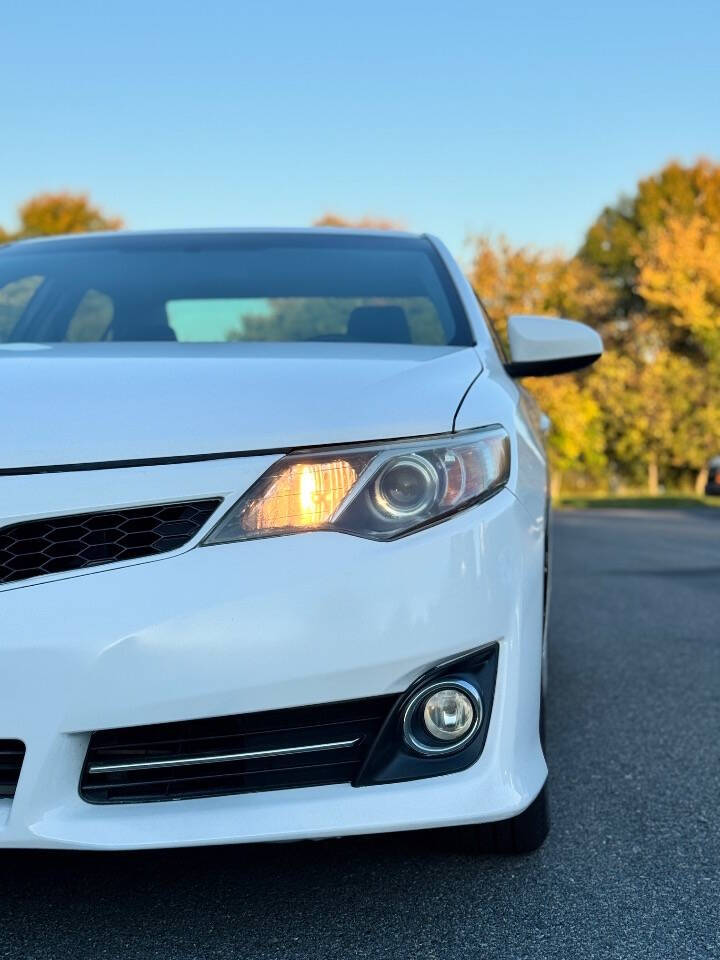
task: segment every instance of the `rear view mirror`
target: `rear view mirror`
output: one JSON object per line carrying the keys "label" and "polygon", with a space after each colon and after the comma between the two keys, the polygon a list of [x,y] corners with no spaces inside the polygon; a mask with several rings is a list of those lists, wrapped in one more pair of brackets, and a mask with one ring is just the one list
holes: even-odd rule
{"label": "rear view mirror", "polygon": [[510,346],[511,361],[506,366],[506,370],[511,377],[546,376],[573,371],[588,366],[601,356],[603,349],[602,340],[598,333],[587,325],[571,320],[552,317],[525,315],[514,315],[508,319],[508,335]]}

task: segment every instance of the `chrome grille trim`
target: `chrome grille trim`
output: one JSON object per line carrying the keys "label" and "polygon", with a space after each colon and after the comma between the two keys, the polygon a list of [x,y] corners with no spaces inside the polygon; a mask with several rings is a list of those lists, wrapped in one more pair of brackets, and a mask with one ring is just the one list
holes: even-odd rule
{"label": "chrome grille trim", "polygon": [[191,756],[155,761],[142,761],[112,764],[91,764],[88,769],[88,774],[95,774],[121,772],[137,770],[162,769],[195,765],[227,762],[285,756],[289,756],[336,749],[348,749],[354,747],[360,742],[360,737],[350,740],[317,744],[302,745],[297,747],[251,751],[223,754]]}
{"label": "chrome grille trim", "polygon": [[91,732],[79,785],[80,798],[93,804],[134,803],[229,795],[353,782],[397,699],[397,694],[383,694],[373,697],[186,720],[102,730]]}

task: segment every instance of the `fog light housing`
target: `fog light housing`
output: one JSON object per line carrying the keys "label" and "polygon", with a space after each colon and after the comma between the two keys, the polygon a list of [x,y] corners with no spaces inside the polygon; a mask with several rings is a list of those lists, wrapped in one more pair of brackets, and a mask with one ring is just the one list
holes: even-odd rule
{"label": "fog light housing", "polygon": [[414,695],[405,708],[403,720],[403,734],[406,744],[415,752],[429,756],[445,754],[459,750],[471,741],[480,727],[483,714],[482,700],[478,691],[473,685],[463,680],[443,680],[425,687]]}

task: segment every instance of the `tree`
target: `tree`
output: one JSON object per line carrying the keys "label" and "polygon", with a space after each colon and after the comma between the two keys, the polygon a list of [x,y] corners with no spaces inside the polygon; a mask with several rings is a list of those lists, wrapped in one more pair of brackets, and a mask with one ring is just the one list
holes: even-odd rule
{"label": "tree", "polygon": [[528,381],[527,385],[545,414],[549,417],[551,424],[548,440],[548,448],[551,471],[551,489],[554,499],[560,495],[564,478],[572,477],[576,484],[596,480],[603,476],[606,463],[604,429],[601,408],[593,395],[573,376],[565,376]]}
{"label": "tree", "polygon": [[698,217],[710,224],[720,225],[720,167],[707,160],[700,160],[692,166],[685,167],[675,162],[670,163],[657,173],[639,182],[635,195],[621,197],[615,205],[606,207],[589,229],[579,253],[579,258],[594,267],[614,291],[615,301],[604,331],[607,338],[625,349],[636,351],[648,335],[646,302],[639,286],[639,274],[642,262],[651,252],[663,230],[673,221],[687,222]]}
{"label": "tree", "polygon": [[622,465],[624,475],[632,482],[641,482],[645,474],[649,493],[657,495],[662,480],[680,479],[690,470],[696,473],[696,489],[701,492],[704,481],[709,446],[720,441],[720,420],[717,409],[706,404],[705,399],[709,385],[705,370],[689,360],[664,348],[656,354],[651,363],[637,364],[631,357],[609,352],[588,377],[587,388],[594,397],[602,397],[603,431],[607,453],[611,462]]}
{"label": "tree", "polygon": [[475,251],[469,275],[470,280],[491,316],[501,338],[505,336],[507,317],[514,313],[558,314],[582,320],[594,326],[601,326],[613,304],[613,292],[594,267],[574,257],[568,259],[556,254],[547,254],[529,247],[513,248],[505,238],[501,237],[495,242],[487,236],[475,237]]}
{"label": "tree", "polygon": [[[658,173],[641,181],[634,196],[621,198],[615,206],[607,207],[588,231],[579,258],[595,267],[614,291],[615,303],[602,333],[621,359],[626,383],[619,395],[605,385],[602,392],[614,410],[606,422],[609,447],[619,453],[627,472],[639,462],[647,462],[649,489],[657,490],[659,472],[691,468],[696,471],[696,490],[703,487],[707,460],[720,446],[720,408],[715,389],[720,362],[720,167],[702,159],[690,167],[671,162]],[[655,400],[652,418],[639,413],[645,426],[644,445],[629,444],[638,431],[631,412],[638,391]],[[612,443],[614,433],[625,437],[625,443]],[[602,363],[606,371],[617,360]],[[660,440],[661,424],[667,434]]]}
{"label": "tree", "polygon": [[489,236],[475,237],[475,251],[469,274],[470,281],[489,313],[496,330],[502,341],[506,344],[507,318],[514,313],[543,312],[545,296],[556,261],[530,248],[514,249],[502,235],[495,243]]}
{"label": "tree", "polygon": [[720,450],[720,400],[717,389],[720,366],[720,220],[712,221],[704,215],[694,213],[686,217],[672,216],[651,231],[651,244],[637,259],[637,291],[645,302],[648,321],[656,338],[672,350],[675,381],[667,386],[669,397],[676,397],[676,416],[672,431],[677,443],[669,460],[676,465],[680,459],[696,472],[696,490],[701,491],[706,481],[709,450]]}
{"label": "tree", "polygon": [[[74,194],[66,192],[40,194],[33,197],[20,207],[18,213],[20,225],[16,232],[4,235],[6,240],[27,238],[40,236],[120,229],[123,225],[122,219],[106,215],[97,207],[92,204],[87,194]],[[0,243],[4,232],[0,229]]]}
{"label": "tree", "polygon": [[702,362],[720,356],[720,220],[714,222],[698,213],[686,218],[674,216],[652,231],[646,248],[637,257],[637,293],[644,299],[646,311],[662,341],[677,352]]}
{"label": "tree", "polygon": [[[507,317],[514,313],[562,314],[597,324],[612,298],[594,268],[574,258],[567,260],[558,255],[550,255],[528,248],[513,248],[504,237],[495,242],[487,237],[478,237],[475,243],[475,253],[469,278],[488,311],[501,339],[506,339]],[[553,495],[559,495],[562,477],[571,473],[598,478],[605,464],[601,410],[596,400],[583,386],[583,376],[564,376],[545,380],[527,380],[526,385],[550,419],[549,450]]]}
{"label": "tree", "polygon": [[355,220],[341,216],[332,212],[327,212],[313,222],[313,226],[339,227],[382,230],[400,230],[404,229],[400,222],[385,218],[370,216],[365,216]]}

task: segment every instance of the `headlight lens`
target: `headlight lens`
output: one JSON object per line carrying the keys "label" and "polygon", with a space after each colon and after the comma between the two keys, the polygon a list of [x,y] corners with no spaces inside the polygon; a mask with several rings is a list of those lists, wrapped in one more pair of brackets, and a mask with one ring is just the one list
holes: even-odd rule
{"label": "headlight lens", "polygon": [[510,466],[509,439],[502,427],[489,428],[417,440],[300,452],[279,459],[236,503],[205,540],[206,545],[316,530],[332,530],[386,541],[425,526],[493,495],[507,482]]}
{"label": "headlight lens", "polygon": [[438,474],[433,465],[421,456],[411,454],[405,457],[394,458],[382,468],[374,482],[373,497],[376,508],[389,517],[401,519],[418,516],[430,507],[436,498],[439,482]]}

